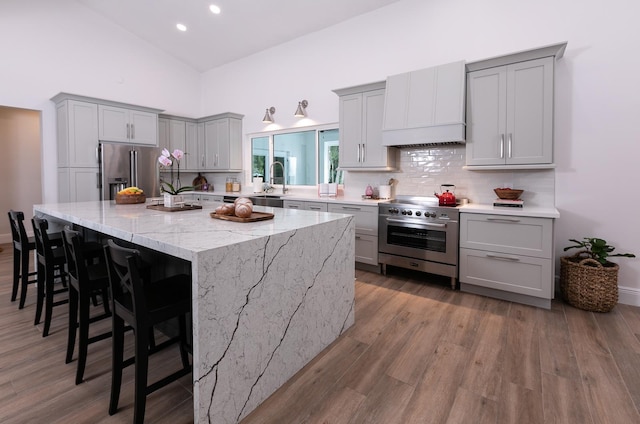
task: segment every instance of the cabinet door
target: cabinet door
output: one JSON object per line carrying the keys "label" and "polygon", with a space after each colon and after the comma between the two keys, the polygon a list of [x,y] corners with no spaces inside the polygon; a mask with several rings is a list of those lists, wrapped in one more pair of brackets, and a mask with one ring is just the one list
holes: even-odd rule
{"label": "cabinet door", "polygon": [[158,145],[160,149],[166,149],[171,152],[170,133],[170,120],[165,118],[158,118]]}
{"label": "cabinet door", "polygon": [[506,164],[512,164],[553,163],[553,130],[552,126],[553,114],[553,57],[541,59],[514,64],[508,66],[507,90],[506,141]]}
{"label": "cabinet door", "polygon": [[493,289],[548,299],[552,299],[554,282],[552,264],[552,259],[547,259],[515,255],[479,250],[460,248],[459,278],[460,282]]}
{"label": "cabinet door", "polygon": [[400,129],[405,128],[406,122],[409,94],[409,89],[410,73],[402,73],[404,74],[395,75],[387,77],[386,82],[385,98],[384,102],[385,104],[383,120],[383,129],[388,130]]}
{"label": "cabinet door", "polygon": [[228,169],[228,160],[225,159],[225,155],[228,155],[228,142],[225,147],[225,133],[228,133],[228,120],[224,119],[205,122],[205,167],[209,170],[219,170]]}
{"label": "cabinet door", "polygon": [[138,144],[152,145],[155,146],[158,144],[158,137],[157,133],[158,129],[158,119],[157,114],[135,110],[129,110],[129,132],[130,142]]}
{"label": "cabinet door", "polygon": [[382,145],[382,123],[384,111],[384,90],[375,90],[377,91],[365,92],[362,97],[363,111],[361,162],[363,167],[388,167],[388,162],[389,148]]}
{"label": "cabinet door", "polygon": [[467,112],[466,161],[467,165],[499,165],[505,163],[505,144],[507,84],[507,72],[506,67],[498,67],[467,73]]}
{"label": "cabinet door", "polygon": [[186,122],[185,126],[185,156],[183,160],[185,170],[194,171],[198,171],[200,168],[200,151],[198,147],[198,137],[197,124],[192,122]]}
{"label": "cabinet door", "polygon": [[173,150],[178,149],[184,152],[186,151],[186,124],[184,121],[176,120],[170,120],[169,125],[170,151],[173,152]]}
{"label": "cabinet door", "polygon": [[328,211],[331,212],[350,214],[355,216],[356,233],[363,235],[370,235],[378,237],[378,206],[363,206],[352,204],[328,204]]}
{"label": "cabinet door", "polygon": [[58,153],[58,167],[94,167],[98,166],[97,147],[98,149],[98,113],[96,104],[69,100],[62,103],[57,106],[57,131]]}
{"label": "cabinet door", "polygon": [[284,200],[283,203],[283,208],[288,209],[293,209],[304,210],[304,203],[306,202],[300,201],[288,200]]}
{"label": "cabinet door", "polygon": [[359,93],[340,97],[339,114],[339,167],[359,167],[362,165],[361,161],[363,117],[363,105],[362,107],[363,98],[361,93]]}
{"label": "cabinet door", "polygon": [[328,211],[328,207],[327,203],[323,202],[304,202],[304,208],[305,210],[316,211],[321,211],[326,212]]}
{"label": "cabinet door", "polygon": [[69,202],[96,201],[100,200],[100,190],[98,189],[99,169],[97,168],[69,168]]}
{"label": "cabinet door", "polygon": [[355,239],[355,261],[372,265],[378,265],[378,238],[379,237],[375,236],[356,234]]}
{"label": "cabinet door", "polygon": [[125,143],[129,141],[130,134],[129,119],[129,111],[126,109],[102,105],[98,105],[99,119],[99,139],[102,141],[121,142]]}

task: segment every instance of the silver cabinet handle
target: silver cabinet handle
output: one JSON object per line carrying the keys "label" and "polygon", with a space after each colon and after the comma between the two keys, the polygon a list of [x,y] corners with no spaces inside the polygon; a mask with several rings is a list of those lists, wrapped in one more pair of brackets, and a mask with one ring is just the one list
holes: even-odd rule
{"label": "silver cabinet handle", "polygon": [[361,155],[360,151],[362,150],[360,150],[361,148],[359,143],[357,146],[357,161],[360,162],[361,162]]}
{"label": "silver cabinet handle", "polygon": [[364,143],[362,145],[362,161],[363,163],[366,162],[366,147]]}
{"label": "silver cabinet handle", "polygon": [[99,147],[96,147],[95,151],[96,163],[99,163],[100,162],[99,155]]}
{"label": "silver cabinet handle", "polygon": [[205,166],[205,156],[203,153],[201,163],[201,167],[204,168]]}
{"label": "silver cabinet handle", "polygon": [[293,209],[299,209],[299,206],[297,205],[288,205],[288,208]]}
{"label": "silver cabinet handle", "polygon": [[510,218],[486,218],[487,221],[507,222],[510,222],[515,223],[520,222],[520,219]]}
{"label": "silver cabinet handle", "polygon": [[355,238],[357,240],[361,239],[361,237],[356,235]]}
{"label": "silver cabinet handle", "polygon": [[219,154],[216,153],[215,156],[215,166],[218,166],[219,164]]}
{"label": "silver cabinet handle", "polygon": [[321,208],[319,207],[315,207],[311,206],[310,205],[309,210],[321,210]]}
{"label": "silver cabinet handle", "polygon": [[133,124],[130,125],[131,129],[131,139],[135,139],[135,125]]}
{"label": "silver cabinet handle", "polygon": [[487,259],[488,258],[500,260],[512,261],[515,262],[520,261],[520,259],[516,257],[511,257],[498,255],[490,254],[486,254]]}
{"label": "silver cabinet handle", "polygon": [[387,222],[396,223],[403,223],[405,224],[409,222],[409,223],[426,227],[442,228],[446,228],[447,225],[444,223],[440,223],[420,222],[412,221],[396,219],[391,218],[387,218],[386,220]]}
{"label": "silver cabinet handle", "polygon": [[504,134],[501,134],[500,139],[500,158],[503,159],[504,157]]}
{"label": "silver cabinet handle", "polygon": [[130,139],[130,124],[127,123],[126,126],[126,130],[127,136],[126,134],[127,139]]}
{"label": "silver cabinet handle", "polygon": [[351,207],[343,206],[342,209],[344,210],[348,210],[359,211],[362,209],[358,207]]}
{"label": "silver cabinet handle", "polygon": [[512,135],[513,134],[509,133],[508,140],[508,158],[511,158],[512,156]]}

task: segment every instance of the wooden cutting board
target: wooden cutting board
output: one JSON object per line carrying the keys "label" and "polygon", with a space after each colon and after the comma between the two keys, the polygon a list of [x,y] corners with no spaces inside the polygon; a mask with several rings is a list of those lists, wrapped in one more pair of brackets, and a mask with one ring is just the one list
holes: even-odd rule
{"label": "wooden cutting board", "polygon": [[245,218],[229,215],[219,215],[214,212],[211,212],[210,215],[212,218],[217,219],[230,221],[237,222],[244,222],[242,223],[261,221],[275,218],[273,213],[253,212],[250,217]]}

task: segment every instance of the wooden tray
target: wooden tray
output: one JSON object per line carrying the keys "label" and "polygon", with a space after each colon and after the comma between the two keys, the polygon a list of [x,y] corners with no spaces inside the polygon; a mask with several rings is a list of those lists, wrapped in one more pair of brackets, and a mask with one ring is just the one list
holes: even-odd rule
{"label": "wooden tray", "polygon": [[145,194],[141,194],[127,195],[116,194],[115,201],[116,204],[134,204],[145,203],[146,199],[146,195]]}
{"label": "wooden tray", "polygon": [[250,217],[245,218],[229,215],[219,215],[214,212],[211,212],[210,215],[212,218],[217,219],[230,221],[237,222],[244,222],[242,223],[261,221],[275,218],[273,213],[253,212]]}
{"label": "wooden tray", "polygon": [[156,210],[170,212],[184,211],[202,209],[202,205],[186,205],[171,207],[166,207],[163,205],[147,205],[146,208]]}

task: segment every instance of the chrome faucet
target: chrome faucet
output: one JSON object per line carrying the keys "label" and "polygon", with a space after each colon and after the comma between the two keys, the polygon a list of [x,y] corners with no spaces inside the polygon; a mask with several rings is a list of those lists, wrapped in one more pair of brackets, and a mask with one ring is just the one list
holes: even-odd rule
{"label": "chrome faucet", "polygon": [[286,175],[284,166],[281,162],[277,161],[275,161],[271,164],[270,169],[270,173],[271,177],[270,180],[271,184],[275,184],[275,177],[273,171],[274,165],[278,164],[279,165],[281,166],[283,175],[283,182],[282,186],[283,194],[286,194],[287,189],[286,188]]}

